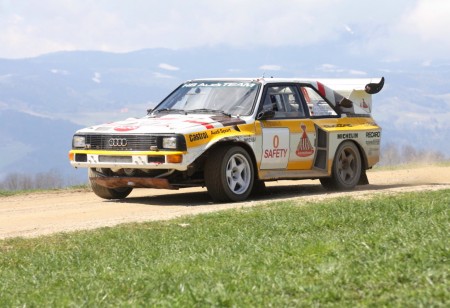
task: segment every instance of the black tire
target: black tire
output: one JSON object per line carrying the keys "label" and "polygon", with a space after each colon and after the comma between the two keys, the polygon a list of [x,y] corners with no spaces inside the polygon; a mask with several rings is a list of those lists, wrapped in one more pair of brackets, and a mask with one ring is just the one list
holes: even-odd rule
{"label": "black tire", "polygon": [[123,199],[127,197],[131,192],[134,189],[130,187],[119,188],[113,189],[102,186],[97,184],[89,178],[93,178],[98,177],[100,176],[90,168],[88,171],[89,183],[90,186],[92,190],[97,196],[102,198],[105,199]]}
{"label": "black tire", "polygon": [[359,149],[352,141],[344,141],[339,146],[335,154],[332,169],[332,176],[329,178],[321,178],[320,181],[323,187],[328,190],[349,190],[354,188],[360,180],[362,172],[362,161]]}
{"label": "black tire", "polygon": [[248,198],[252,191],[254,180],[254,167],[250,155],[242,147],[236,146],[224,146],[213,149],[209,154],[205,166],[204,176],[207,189],[210,195],[215,202],[231,202],[242,201]]}
{"label": "black tire", "polygon": [[253,188],[251,194],[252,196],[256,196],[265,195],[267,192],[266,186],[264,181],[255,179],[254,181]]}
{"label": "black tire", "polygon": [[329,177],[325,178],[320,178],[320,182],[323,187],[327,190],[330,191],[337,190],[336,186],[335,186],[333,178]]}

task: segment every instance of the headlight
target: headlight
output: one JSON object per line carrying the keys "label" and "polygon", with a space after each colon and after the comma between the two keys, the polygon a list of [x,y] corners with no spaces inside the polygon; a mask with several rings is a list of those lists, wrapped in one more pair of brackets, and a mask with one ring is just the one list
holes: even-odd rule
{"label": "headlight", "polygon": [[163,137],[162,142],[162,147],[166,149],[177,149],[177,138],[175,137]]}
{"label": "headlight", "polygon": [[85,148],[86,145],[85,140],[85,136],[74,136],[73,139],[73,147],[76,148]]}

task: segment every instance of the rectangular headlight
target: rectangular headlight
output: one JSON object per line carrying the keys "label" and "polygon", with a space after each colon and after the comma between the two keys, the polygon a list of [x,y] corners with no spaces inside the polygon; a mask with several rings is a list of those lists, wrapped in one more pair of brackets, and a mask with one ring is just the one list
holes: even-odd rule
{"label": "rectangular headlight", "polygon": [[73,138],[73,147],[76,148],[85,148],[86,145],[85,140],[85,136],[79,136],[75,135]]}
{"label": "rectangular headlight", "polygon": [[162,142],[162,147],[166,149],[177,149],[177,138],[175,137],[163,137]]}

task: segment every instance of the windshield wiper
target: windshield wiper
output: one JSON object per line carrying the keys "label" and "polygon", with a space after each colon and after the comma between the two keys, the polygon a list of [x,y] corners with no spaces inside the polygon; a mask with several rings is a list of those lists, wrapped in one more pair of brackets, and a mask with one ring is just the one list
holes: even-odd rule
{"label": "windshield wiper", "polygon": [[187,113],[213,113],[218,114],[216,113],[222,114],[226,116],[231,117],[231,114],[228,113],[222,110],[210,109],[204,108],[200,108],[202,109],[198,109],[186,110]]}
{"label": "windshield wiper", "polygon": [[153,112],[154,114],[162,112],[173,113],[171,112],[176,113],[186,114],[185,110],[179,109],[163,108],[162,109],[154,110]]}

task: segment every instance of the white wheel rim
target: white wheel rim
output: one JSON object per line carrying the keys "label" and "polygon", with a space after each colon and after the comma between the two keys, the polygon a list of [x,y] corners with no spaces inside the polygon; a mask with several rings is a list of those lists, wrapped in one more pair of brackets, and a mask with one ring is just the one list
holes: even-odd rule
{"label": "white wheel rim", "polygon": [[249,187],[251,180],[251,168],[249,162],[245,156],[241,154],[233,154],[228,161],[226,168],[226,178],[228,186],[233,193],[238,194],[242,194],[246,192]]}
{"label": "white wheel rim", "polygon": [[344,183],[351,183],[358,174],[358,158],[356,152],[351,148],[345,148],[339,153],[338,164],[338,175]]}

